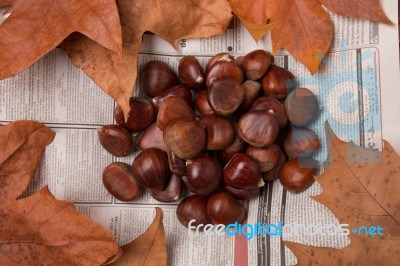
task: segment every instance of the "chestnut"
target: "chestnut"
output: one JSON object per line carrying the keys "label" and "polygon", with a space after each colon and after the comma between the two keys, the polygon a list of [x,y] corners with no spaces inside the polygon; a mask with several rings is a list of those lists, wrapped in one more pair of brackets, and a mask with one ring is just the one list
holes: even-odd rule
{"label": "chestnut", "polygon": [[250,111],[257,110],[265,110],[272,114],[276,119],[277,120],[279,129],[283,129],[287,124],[288,123],[288,119],[285,112],[284,106],[275,98],[267,96],[263,96],[254,101],[250,108]]}
{"label": "chestnut", "polygon": [[186,170],[186,161],[182,159],[177,156],[172,152],[168,150],[167,155],[168,155],[168,159],[170,171],[174,174],[179,176],[183,176],[186,175],[187,171]]}
{"label": "chestnut", "polygon": [[182,84],[192,90],[199,90],[203,89],[205,77],[204,72],[198,61],[195,57],[190,55],[185,55],[187,56],[183,56],[179,63],[178,68],[178,75],[180,80]]}
{"label": "chestnut", "polygon": [[244,92],[244,98],[240,106],[239,105],[239,110],[244,111],[248,109],[256,99],[258,97],[260,89],[261,89],[261,84],[258,82],[251,80],[246,80],[246,81],[242,83],[242,88]]}
{"label": "chestnut", "polygon": [[249,189],[260,187],[264,185],[264,183],[261,178],[261,173],[259,165],[255,160],[248,155],[241,153],[236,153],[223,169],[223,179],[226,185],[236,188]]}
{"label": "chestnut", "polygon": [[122,126],[118,125],[106,125],[99,129],[98,130],[98,136],[101,146],[111,154],[118,157],[122,157],[128,155],[133,151],[134,145],[133,139],[131,133],[127,129]]}
{"label": "chestnut", "polygon": [[279,179],[283,187],[289,191],[294,193],[298,193],[303,191],[309,187],[313,183],[316,172],[315,163],[312,158],[301,158],[301,160],[307,160],[311,161],[303,163],[308,167],[301,167],[299,164],[299,159],[295,158],[297,159],[292,159],[286,162],[282,167],[279,172]]}
{"label": "chestnut", "polygon": [[231,55],[230,54],[225,52],[215,54],[213,57],[211,57],[206,66],[206,71],[207,73],[210,69],[215,63],[216,62],[220,60],[227,61],[235,61],[235,58]]}
{"label": "chestnut", "polygon": [[276,65],[272,64],[261,80],[262,87],[266,95],[281,99],[285,98],[295,87],[296,83],[294,75],[289,71],[283,68]]}
{"label": "chestnut", "polygon": [[104,170],[102,175],[102,179],[104,186],[110,194],[119,200],[124,201],[130,201],[136,198],[140,195],[141,191],[140,186],[135,179],[130,165],[120,162],[113,162],[107,166]]}
{"label": "chestnut", "polygon": [[238,131],[242,139],[251,145],[257,147],[264,147],[269,145],[274,142],[278,135],[279,129],[278,124],[276,120],[272,114],[267,111],[259,110],[254,111],[250,111],[246,113],[239,119],[238,126]]}
{"label": "chestnut", "polygon": [[266,172],[270,170],[278,164],[282,154],[282,152],[279,146],[275,144],[271,144],[271,145],[264,147],[259,147],[249,146],[246,151],[246,155],[247,154],[259,163],[261,173]]}
{"label": "chestnut", "polygon": [[261,78],[266,72],[271,64],[272,58],[271,54],[264,50],[258,49],[260,50],[255,50],[245,55],[241,63],[241,66],[248,80],[257,80]]}
{"label": "chestnut", "polygon": [[192,160],[188,160],[186,163],[187,175],[182,177],[185,184],[188,189],[195,194],[199,195],[206,196],[215,191],[219,188],[222,182],[222,170],[220,165],[218,161],[214,158],[208,155],[203,155]]}
{"label": "chestnut", "polygon": [[150,97],[154,97],[163,91],[179,84],[179,80],[178,77],[170,66],[166,63],[162,61],[157,60],[153,60],[146,63],[143,67],[141,74],[141,86],[144,92]]}
{"label": "chestnut", "polygon": [[213,224],[222,224],[226,225],[237,222],[241,224],[245,217],[245,209],[243,205],[227,191],[220,191],[210,196],[207,203],[207,212]]}
{"label": "chestnut", "polygon": [[147,127],[141,136],[138,143],[138,148],[143,151],[144,150],[151,148],[157,148],[162,150],[167,153],[168,149],[166,145],[165,145],[163,137],[163,133],[159,128],[156,122],[155,122],[148,127]]}
{"label": "chestnut", "polygon": [[235,60],[228,57],[222,57],[214,63],[206,73],[205,80],[206,78],[206,85],[208,89],[212,83],[216,80],[220,79],[229,78],[236,80],[238,83],[242,83],[244,79],[244,76],[243,71],[239,65],[237,64]]}
{"label": "chestnut", "polygon": [[198,110],[202,115],[206,115],[211,114],[214,112],[210,105],[208,101],[208,91],[206,90],[202,90],[197,93],[197,94],[194,101],[196,106]]}
{"label": "chestnut", "polygon": [[203,196],[195,195],[191,195],[182,200],[179,204],[176,210],[176,214],[180,223],[186,227],[188,227],[188,225],[191,220],[196,220],[190,225],[197,226],[201,224],[205,225],[206,224],[211,224],[211,220],[207,212],[207,204],[208,198]]}
{"label": "chestnut", "polygon": [[156,110],[159,110],[159,108],[162,102],[167,98],[171,96],[178,96],[182,98],[190,105],[192,102],[192,95],[191,91],[187,88],[181,85],[177,85],[177,86],[172,87],[158,94],[152,100],[153,105]]}
{"label": "chestnut", "polygon": [[285,110],[289,120],[292,124],[299,127],[303,127],[311,123],[316,117],[320,109],[317,97],[315,95],[313,92],[306,88],[298,88],[289,94],[284,103]]}
{"label": "chestnut", "polygon": [[244,91],[240,83],[234,79],[228,78],[220,79],[213,82],[208,90],[208,101],[211,107],[215,113],[221,116],[227,116],[231,114],[236,111],[242,102],[244,98]]}
{"label": "chestnut", "polygon": [[206,135],[204,126],[194,120],[183,119],[175,122],[167,126],[163,134],[164,141],[169,150],[179,157],[185,160],[192,159],[202,154],[206,144]]}
{"label": "chestnut", "polygon": [[149,189],[154,190],[164,190],[168,180],[170,173],[168,162],[167,154],[161,150],[156,148],[151,148],[143,151],[136,156],[133,162],[132,166],[132,170],[135,177],[141,185]]}
{"label": "chestnut", "polygon": [[160,129],[163,130],[170,124],[171,124],[175,121],[182,119],[190,119],[195,120],[196,118],[193,110],[189,104],[182,98],[177,96],[170,96],[164,100],[160,106],[159,111],[157,117],[157,123]]}
{"label": "chestnut", "polygon": [[223,149],[219,150],[218,149],[217,156],[219,161],[223,166],[227,164],[235,154],[244,151],[246,144],[244,140],[240,137],[238,133],[236,133],[233,142],[227,147]]}
{"label": "chestnut", "polygon": [[143,98],[137,97],[131,97],[129,102],[130,106],[130,110],[127,117],[126,123],[126,127],[132,132],[136,132],[141,131],[145,129],[154,121],[155,113],[153,105],[149,100]]}
{"label": "chestnut", "polygon": [[123,112],[122,109],[119,104],[117,104],[114,110],[114,119],[117,124],[121,126],[125,126],[125,117]]}
{"label": "chestnut", "polygon": [[235,188],[227,185],[223,188],[227,191],[233,195],[236,199],[243,200],[248,200],[252,198],[253,198],[259,194],[260,188],[257,187],[252,189],[245,189]]}
{"label": "chestnut", "polygon": [[291,158],[295,158],[304,157],[317,150],[320,148],[320,141],[318,137],[315,132],[310,129],[306,128],[302,128],[291,126],[287,131],[284,137],[283,145],[285,153]]}
{"label": "chestnut", "polygon": [[165,189],[161,191],[155,190],[150,190],[150,195],[156,200],[162,202],[174,202],[180,199],[182,194],[184,185],[182,180],[181,177],[174,174],[172,174],[169,179],[168,183],[165,188]]}
{"label": "chestnut", "polygon": [[227,147],[233,142],[235,135],[235,131],[233,127],[231,122],[227,119],[214,114],[209,115],[205,115],[200,118],[199,123],[203,125],[206,131],[206,150],[219,150]]}

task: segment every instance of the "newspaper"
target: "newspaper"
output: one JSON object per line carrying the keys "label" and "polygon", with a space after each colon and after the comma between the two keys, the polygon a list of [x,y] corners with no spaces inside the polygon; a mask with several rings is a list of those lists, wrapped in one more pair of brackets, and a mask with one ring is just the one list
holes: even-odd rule
{"label": "newspaper", "polygon": [[[24,196],[30,195],[47,184],[50,190],[57,198],[73,201],[78,210],[109,229],[121,245],[128,243],[141,234],[151,222],[155,215],[154,206],[160,206],[164,212],[164,223],[167,235],[168,265],[295,265],[296,257],[283,245],[283,239],[311,245],[340,248],[351,243],[346,236],[297,235],[280,237],[259,235],[248,241],[244,235],[234,237],[226,235],[221,236],[193,235],[178,222],[175,212],[178,203],[166,204],[155,201],[146,193],[132,203],[120,202],[108,194],[101,181],[102,170],[111,162],[122,161],[131,164],[137,152],[125,158],[117,158],[107,153],[101,146],[97,137],[97,129],[103,125],[113,123],[113,111],[116,103],[100,89],[79,69],[75,68],[62,50],[55,49],[28,69],[14,77],[0,81],[0,123],[4,124],[21,119],[33,119],[44,123],[56,132],[56,138],[46,150],[40,167]],[[400,82],[399,73],[398,28],[368,21],[342,17],[330,12],[335,28],[335,33],[331,51],[324,60],[317,74],[312,76],[304,66],[283,51],[275,57],[275,63],[288,69],[295,74],[298,85],[311,89],[317,96],[322,108],[317,120],[309,126],[320,136],[324,148],[314,156],[322,163],[327,157],[323,125],[327,120],[337,135],[347,141],[353,141],[360,146],[381,149],[383,138],[389,141],[400,153],[400,124],[397,117],[400,112],[400,91],[397,87]],[[259,196],[248,203],[248,224],[320,224],[340,224],[328,208],[311,200],[309,196],[321,193],[321,188],[316,182],[306,191],[296,195],[286,191],[276,180],[266,184]],[[223,36],[193,40],[180,40],[179,51],[155,35],[145,34],[139,57],[139,70],[148,60],[157,59],[165,61],[176,69],[182,55],[189,54],[195,55],[203,66],[213,54],[226,51],[238,56],[259,48],[271,50],[271,42],[268,36],[256,44],[238,19],[234,18]],[[384,0],[382,4],[386,13],[393,22],[397,22],[397,1]],[[138,79],[134,94],[144,96]]]}

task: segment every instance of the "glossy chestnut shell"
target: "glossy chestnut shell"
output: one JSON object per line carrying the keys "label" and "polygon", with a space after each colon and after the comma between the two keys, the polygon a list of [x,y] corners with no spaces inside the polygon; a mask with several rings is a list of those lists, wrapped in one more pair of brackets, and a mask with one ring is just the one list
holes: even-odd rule
{"label": "glossy chestnut shell", "polygon": [[186,163],[187,174],[182,178],[187,188],[192,192],[198,195],[206,196],[215,191],[219,188],[222,182],[222,169],[218,161],[214,158],[208,155],[204,155],[196,158],[192,160],[188,160]]}
{"label": "glossy chestnut shell", "polygon": [[196,226],[201,224],[205,225],[206,224],[211,224],[211,220],[207,212],[207,204],[208,198],[203,196],[195,195],[190,195],[181,201],[178,206],[176,210],[176,214],[181,224],[187,227],[189,222],[194,219],[196,221],[190,225]]}
{"label": "glossy chestnut shell", "polygon": [[205,127],[206,131],[206,150],[219,150],[227,147],[233,142],[235,135],[235,131],[231,122],[227,119],[223,117],[213,114],[209,115],[205,115],[200,118],[199,123]]}
{"label": "glossy chestnut shell", "polygon": [[226,225],[237,222],[240,223],[244,220],[245,216],[245,210],[243,205],[227,191],[221,191],[211,195],[208,200],[207,207],[207,212],[211,220],[215,224],[222,224]]}
{"label": "glossy chestnut shell", "polygon": [[150,97],[154,97],[163,91],[179,84],[179,80],[178,77],[170,66],[166,63],[162,61],[157,60],[153,60],[146,63],[143,67],[141,74],[141,86],[144,92]]}
{"label": "glossy chestnut shell", "polygon": [[263,186],[264,184],[261,178],[261,173],[259,165],[255,160],[248,155],[241,153],[236,153],[223,169],[223,179],[225,184],[232,187],[236,188],[247,189],[251,189]]}
{"label": "glossy chestnut shell", "polygon": [[135,158],[132,165],[132,171],[135,177],[140,184],[145,187],[152,190],[164,190],[170,175],[167,154],[161,150],[154,148],[150,148],[139,153]]}

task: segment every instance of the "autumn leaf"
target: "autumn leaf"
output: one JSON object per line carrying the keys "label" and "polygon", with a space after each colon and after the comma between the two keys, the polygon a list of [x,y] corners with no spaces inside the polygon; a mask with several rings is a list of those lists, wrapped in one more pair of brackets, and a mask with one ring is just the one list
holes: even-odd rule
{"label": "autumn leaf", "polygon": [[167,0],[162,2],[155,0],[118,0],[117,3],[120,15],[122,27],[123,49],[122,58],[116,54],[81,35],[76,34],[64,42],[62,46],[71,58],[74,65],[83,69],[96,83],[100,87],[119,103],[126,115],[129,110],[129,99],[132,95],[137,75],[137,58],[143,35],[146,31],[154,33],[175,46],[180,39],[189,38],[203,38],[222,34],[232,16],[227,0],[205,0],[177,1]]}
{"label": "autumn leaf", "polygon": [[118,253],[119,248],[110,232],[76,211],[72,203],[55,199],[46,187],[30,197],[17,199],[28,186],[40,162],[45,147],[51,143],[55,135],[53,131],[38,122],[30,121],[19,121],[0,127],[0,258],[0,265],[99,265]]}
{"label": "autumn leaf", "polygon": [[312,74],[316,72],[321,62],[323,57],[329,49],[331,43],[333,32],[333,25],[329,16],[322,6],[323,5],[332,11],[344,16],[349,16],[372,20],[389,24],[392,24],[385,14],[378,0],[248,0],[244,1],[238,0],[229,0],[230,5],[234,13],[239,17],[254,39],[258,42],[271,29],[271,35],[273,52],[275,53],[280,49],[285,49],[292,55],[306,66]]}
{"label": "autumn leaf", "polygon": [[126,245],[121,247],[123,253],[121,258],[117,261],[108,265],[117,266],[139,266],[143,265],[150,266],[166,266],[167,264],[166,237],[162,221],[163,217],[163,213],[161,209],[157,207],[156,210],[156,216],[154,220],[147,230],[141,235],[136,239],[130,243]]}
{"label": "autumn leaf", "polygon": [[[357,229],[349,234],[352,243],[347,247],[342,249],[327,248],[307,246],[290,242],[285,243],[294,253],[298,259],[299,265],[398,265],[400,255],[400,158],[388,142],[384,142],[383,153],[359,147],[352,143],[346,143],[337,138],[329,127],[326,127],[327,137],[330,143],[330,154],[332,162],[325,170],[323,175],[316,177],[317,181],[322,185],[323,193],[311,198],[326,206],[333,212],[342,224],[349,224],[349,230]],[[368,227],[375,226],[375,236],[371,235],[366,236],[364,228],[359,236],[356,230],[362,226]],[[382,237],[378,233],[379,225],[382,229]]]}
{"label": "autumn leaf", "polygon": [[16,75],[31,65],[58,45],[68,36],[73,32],[79,32],[103,46],[118,53],[121,53],[121,28],[115,1],[103,0],[71,0],[67,1],[61,0],[16,0],[14,1],[0,1],[0,7],[12,5],[12,10],[11,14],[0,26],[0,79]]}

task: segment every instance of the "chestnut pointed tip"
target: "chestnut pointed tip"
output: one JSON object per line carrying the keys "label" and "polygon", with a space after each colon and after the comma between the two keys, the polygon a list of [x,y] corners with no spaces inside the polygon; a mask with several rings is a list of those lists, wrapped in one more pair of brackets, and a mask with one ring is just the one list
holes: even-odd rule
{"label": "chestnut pointed tip", "polygon": [[258,183],[257,187],[260,188],[265,186],[265,181],[264,183],[263,179],[260,179],[259,183]]}

